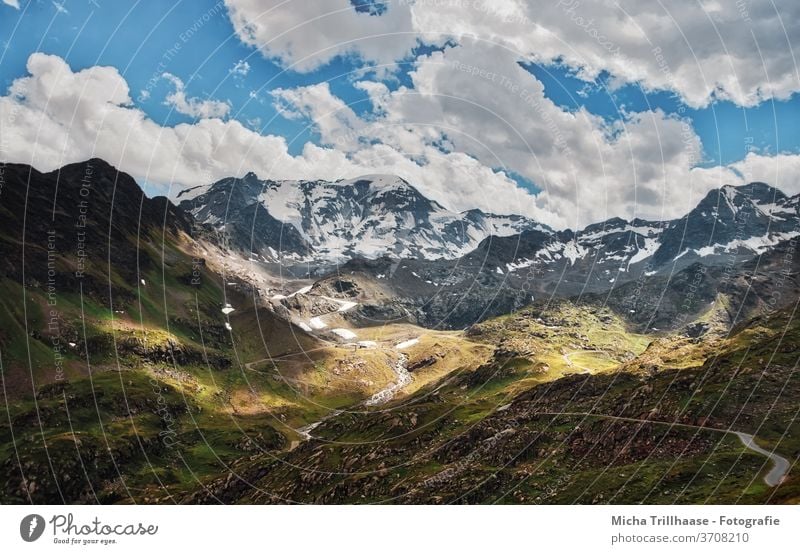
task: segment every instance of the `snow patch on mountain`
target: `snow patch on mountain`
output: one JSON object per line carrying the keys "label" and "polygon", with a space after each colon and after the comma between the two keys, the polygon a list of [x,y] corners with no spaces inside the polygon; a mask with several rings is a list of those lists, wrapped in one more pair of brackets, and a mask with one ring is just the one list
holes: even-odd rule
{"label": "snow patch on mountain", "polygon": [[570,260],[571,265],[574,265],[576,260],[584,257],[588,252],[588,250],[576,241],[571,241],[565,245],[564,244],[563,253],[564,257]]}
{"label": "snow patch on mountain", "polygon": [[779,243],[800,236],[800,232],[794,231],[795,232],[772,233],[761,236],[751,237],[744,239],[737,239],[724,244],[718,244],[710,245],[697,249],[686,249],[677,257],[680,257],[691,251],[701,257],[704,257],[737,251],[741,249],[747,249],[758,255],[762,254]]}
{"label": "snow patch on mountain", "polygon": [[408,348],[415,345],[419,343],[419,338],[413,338],[408,340],[401,342],[396,345],[396,349],[400,350]]}
{"label": "snow patch on mountain", "polygon": [[319,317],[314,317],[309,320],[308,324],[312,329],[316,330],[320,330],[326,328],[327,324]]}
{"label": "snow patch on mountain", "polygon": [[[393,175],[369,175],[353,179],[333,181],[259,180],[252,173],[241,179],[224,179],[212,185],[188,189],[177,195],[183,206],[200,220],[221,232],[231,232],[227,221],[258,206],[268,215],[258,215],[263,231],[275,235],[270,237],[256,236],[264,245],[257,254],[272,262],[282,260],[339,262],[356,257],[375,258],[385,255],[400,258],[455,259],[473,250],[488,236],[510,236],[526,230],[547,228],[522,216],[489,214],[476,210],[454,212],[425,197],[405,180]],[[232,230],[245,241],[252,237],[252,228]]]}
{"label": "snow patch on mountain", "polygon": [[346,340],[351,340],[357,338],[357,335],[353,332],[347,329],[341,328],[336,328],[331,331],[338,336]]}
{"label": "snow patch on mountain", "polygon": [[[575,232],[568,230],[557,232],[519,215],[489,214],[476,209],[456,213],[427,198],[405,180],[393,175],[371,175],[338,181],[260,180],[252,173],[241,179],[227,178],[216,183],[188,189],[178,195],[182,207],[213,228],[234,248],[248,253],[254,261],[305,263],[316,265],[339,263],[358,257],[373,259],[388,256],[397,259],[456,260],[484,244],[491,251],[493,238],[518,237],[520,242],[500,240],[497,247],[506,251],[490,269],[498,275],[517,272],[535,265],[545,273],[564,263],[575,271],[626,272],[647,262],[655,268],[693,252],[702,257],[741,248],[760,254],[798,227],[798,197],[789,198],[771,186],[759,182],[736,187],[728,186],[710,191],[697,207],[681,219],[665,222],[653,222],[640,219],[627,220],[616,217]],[[440,277],[411,275],[438,287],[443,281]],[[508,253],[518,252],[519,257],[509,261]]]}
{"label": "snow patch on mountain", "polygon": [[656,252],[660,245],[660,241],[656,238],[645,238],[643,247],[640,248],[628,261],[627,267],[630,268],[630,265],[646,260]]}

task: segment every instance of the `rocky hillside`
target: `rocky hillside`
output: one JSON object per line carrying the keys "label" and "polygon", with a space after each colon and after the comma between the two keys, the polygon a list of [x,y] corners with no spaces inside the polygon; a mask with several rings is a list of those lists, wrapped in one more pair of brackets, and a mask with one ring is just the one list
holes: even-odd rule
{"label": "rocky hillside", "polygon": [[[0,230],[0,368],[8,418],[0,424],[0,499],[4,502],[651,502],[797,502],[799,488],[792,471],[780,486],[764,481],[766,459],[725,429],[748,434],[786,460],[797,460],[796,397],[798,263],[794,241],[798,202],[762,184],[715,192],[682,220],[664,223],[613,220],[576,232],[551,230],[520,218],[448,212],[395,178],[373,177],[348,183],[264,183],[250,176],[198,190],[195,216],[163,198],[147,199],[133,179],[98,159],[44,174],[24,165],[3,165]],[[330,254],[348,259],[320,277],[309,274],[328,268]],[[453,259],[444,254],[450,247],[470,250]],[[282,244],[292,245],[285,257],[276,248]],[[695,241],[700,231],[716,242]]]}
{"label": "rocky hillside", "polygon": [[[474,210],[461,213],[450,212],[398,177],[380,175],[340,181],[261,181],[252,173],[241,179],[228,179],[181,192],[179,205],[209,227],[226,246],[266,266],[280,260],[282,269],[325,283],[345,283],[358,298],[360,307],[347,315],[355,323],[404,320],[429,327],[462,328],[485,318],[506,313],[541,297],[604,296],[639,325],[649,324],[632,303],[654,302],[665,293],[666,300],[649,323],[656,328],[668,327],[676,306],[700,267],[704,285],[690,300],[688,310],[693,316],[715,299],[721,285],[748,280],[748,275],[760,276],[756,283],[779,280],[780,262],[800,232],[799,196],[789,197],[766,183],[714,189],[684,217],[670,221],[624,220],[617,217],[579,230],[555,231],[520,216],[497,216]],[[745,315],[758,303],[752,296],[747,299]],[[742,298],[740,289],[732,296]]]}
{"label": "rocky hillside", "polygon": [[546,311],[536,308],[478,326],[469,336],[472,341],[504,340],[492,359],[474,370],[456,371],[407,400],[394,402],[389,410],[335,414],[314,429],[314,438],[278,459],[259,455],[236,464],[228,473],[204,483],[205,488],[181,497],[182,502],[267,503],[430,503],[635,504],[796,502],[800,496],[800,482],[792,469],[778,487],[764,482],[771,461],[744,446],[734,431],[756,435],[763,448],[774,449],[791,465],[800,457],[795,399],[800,387],[794,368],[797,360],[798,321],[790,309],[750,322],[727,336],[708,340],[682,336],[662,337],[641,351],[636,337],[621,331],[615,318],[606,311],[560,305]]}

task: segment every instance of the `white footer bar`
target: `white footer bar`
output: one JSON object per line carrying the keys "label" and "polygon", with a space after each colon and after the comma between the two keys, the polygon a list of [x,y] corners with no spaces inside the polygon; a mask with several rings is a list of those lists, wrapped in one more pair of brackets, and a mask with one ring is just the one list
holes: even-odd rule
{"label": "white footer bar", "polygon": [[203,552],[234,552],[230,549],[259,547],[259,552],[323,552],[327,554],[446,552],[468,553],[529,552],[683,552],[727,552],[795,548],[800,521],[800,507],[780,506],[516,506],[68,506],[0,506],[0,552],[111,552],[116,553],[169,552],[173,548],[188,548]]}

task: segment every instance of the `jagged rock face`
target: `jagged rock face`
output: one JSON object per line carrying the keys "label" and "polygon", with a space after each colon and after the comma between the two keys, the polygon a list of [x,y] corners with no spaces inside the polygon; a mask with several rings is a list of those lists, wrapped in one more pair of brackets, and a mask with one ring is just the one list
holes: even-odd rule
{"label": "jagged rock face", "polygon": [[207,224],[216,230],[223,242],[244,252],[263,253],[266,259],[275,259],[279,251],[298,258],[308,255],[310,251],[310,245],[292,225],[277,220],[261,203],[254,200],[261,192],[264,185],[249,173],[244,179],[227,178],[222,180],[209,187],[195,187],[179,194],[178,199],[182,208],[192,213],[197,221]]}
{"label": "jagged rock face", "polygon": [[[664,293],[678,303],[688,288],[697,289],[687,310],[693,314],[715,299],[720,283],[733,283],[730,270],[759,255],[766,259],[800,231],[797,196],[790,198],[763,182],[713,190],[685,217],[666,222],[615,218],[576,230],[555,231],[520,216],[494,216],[475,209],[458,214],[448,211],[396,176],[372,176],[345,181],[262,181],[251,173],[241,179],[227,179],[180,194],[180,206],[220,232],[230,245],[261,261],[282,261],[287,268],[302,268],[322,284],[353,272],[361,276],[360,306],[346,316],[361,325],[382,321],[409,321],[429,327],[462,328],[489,317],[507,313],[536,299],[602,293],[639,326],[668,327],[676,312],[658,301]],[[697,267],[710,268],[702,288],[695,284]],[[326,294],[344,298],[340,291],[330,288]],[[637,298],[636,306],[629,305],[628,297]]]}
{"label": "jagged rock face", "polygon": [[[537,275],[550,276],[562,275],[567,282],[579,281],[591,290],[612,288],[613,284],[635,279],[643,272],[650,274],[679,270],[699,261],[706,265],[726,265],[743,261],[772,249],[781,242],[800,235],[800,218],[798,214],[798,196],[788,198],[780,191],[763,183],[751,183],[740,187],[727,186],[712,191],[687,215],[677,220],[658,222],[635,219],[630,222],[617,218],[589,226],[578,232],[565,231],[550,234],[549,240],[521,235],[504,239],[507,244],[517,240],[515,259],[500,256],[496,261],[501,270],[515,274],[528,273],[535,267]],[[501,242],[494,249],[503,248]]]}
{"label": "jagged rock face", "polygon": [[483,262],[486,268],[510,279],[541,280],[557,280],[565,294],[611,289],[618,284],[637,279],[643,274],[647,276],[678,271],[698,262],[708,266],[734,265],[773,250],[781,243],[800,235],[800,218],[798,214],[798,196],[789,198],[780,191],[763,183],[752,183],[739,187],[726,186],[712,191],[689,213],[678,220],[659,222],[636,219],[629,221],[617,218],[591,225],[577,232],[563,231],[524,232],[508,237],[487,239],[472,253],[462,258],[462,262]]}
{"label": "jagged rock face", "polygon": [[545,227],[519,215],[500,216],[475,210],[456,213],[427,198],[403,179],[394,176],[378,175],[338,181],[261,181],[251,173],[241,179],[225,179],[211,185],[186,190],[178,195],[177,201],[200,221],[223,231],[234,246],[243,251],[252,251],[267,260],[288,259],[339,262],[358,257],[375,258],[387,254],[397,258],[454,259],[469,252],[489,235],[506,236],[529,229]]}
{"label": "jagged rock face", "polygon": [[[109,260],[127,283],[137,283],[136,273],[157,262],[136,247],[136,229],[143,236],[164,230],[192,232],[192,216],[216,230],[228,244],[260,260],[291,262],[323,276],[331,261],[346,262],[335,271],[357,272],[382,291],[379,297],[358,293],[362,305],[347,316],[367,320],[406,320],[432,327],[461,328],[491,316],[506,313],[536,298],[612,292],[612,303],[623,293],[657,301],[663,291],[680,296],[685,286],[694,286],[692,266],[710,267],[708,288],[693,296],[700,302],[710,303],[723,280],[730,287],[735,280],[727,268],[762,255],[761,266],[772,257],[778,272],[785,254],[776,254],[785,242],[799,235],[798,196],[790,197],[762,182],[711,191],[691,212],[676,221],[658,222],[614,218],[576,231],[554,231],[521,216],[497,216],[474,210],[455,214],[429,199],[403,180],[392,176],[371,176],[345,181],[261,181],[253,174],[183,191],[179,208],[162,198],[148,199],[132,179],[100,160],[92,160],[43,175],[25,165],[4,165],[5,190],[2,208],[8,217],[0,218],[0,234],[13,240],[0,241],[4,274],[18,280],[22,275],[20,244],[24,241],[19,214],[25,214],[26,279],[45,282],[48,231],[54,230],[59,248],[75,241],[75,226],[84,198],[88,201],[85,242],[95,262]],[[675,316],[662,308],[654,319],[635,307],[622,306],[660,327]],[[101,291],[109,279],[95,274],[84,280],[84,287]],[[73,266],[59,277],[61,286],[75,286]],[[668,283],[654,282],[651,278],[677,276]],[[329,295],[340,297],[344,293],[331,288]]]}
{"label": "jagged rock face", "polygon": [[751,183],[740,187],[725,186],[711,191],[694,209],[681,219],[669,223],[661,237],[661,244],[653,257],[654,265],[662,265],[681,259],[684,266],[696,259],[725,255],[729,258],[739,253],[747,255],[760,254],[782,241],[796,236],[800,230],[797,209],[797,197],[788,198],[780,191],[763,183]]}
{"label": "jagged rock face", "polygon": [[643,276],[679,271],[698,261],[708,266],[737,264],[799,234],[798,196],[790,198],[763,182],[712,190],[692,211],[680,219],[662,222],[613,218],[577,231],[555,231],[519,215],[498,216],[474,210],[454,214],[397,176],[377,175],[341,181],[261,181],[252,173],[241,179],[228,179],[182,192],[176,199],[201,222],[214,226],[233,247],[266,261],[300,262],[316,267],[359,259],[377,259],[383,256],[417,262],[415,273],[424,284],[474,281],[482,273],[481,282],[492,287],[501,282],[513,288],[525,285],[533,292],[552,292],[556,286],[560,295],[607,290]]}

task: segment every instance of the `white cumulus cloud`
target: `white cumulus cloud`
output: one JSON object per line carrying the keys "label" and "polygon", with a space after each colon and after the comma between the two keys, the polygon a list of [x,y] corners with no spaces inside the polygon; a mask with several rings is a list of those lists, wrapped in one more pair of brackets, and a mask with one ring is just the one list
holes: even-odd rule
{"label": "white cumulus cloud", "polygon": [[238,60],[231,69],[230,72],[233,76],[242,78],[248,75],[250,71],[251,67],[249,63],[245,60]]}
{"label": "white cumulus cloud", "polygon": [[[173,195],[183,188],[253,171],[263,178],[284,179],[327,179],[350,178],[374,172],[399,174],[448,205],[454,206],[446,193],[449,186],[473,197],[479,205],[481,191],[499,190],[508,198],[519,197],[521,203],[531,205],[533,199],[519,190],[513,181],[463,154],[446,154],[433,147],[426,147],[427,162],[415,161],[393,147],[377,144],[351,155],[341,150],[305,144],[300,155],[290,155],[284,137],[260,134],[235,121],[212,118],[170,127],[158,125],[132,104],[127,83],[115,68],[94,66],[74,73],[61,57],[36,53],[30,56],[27,66],[29,75],[15,80],[6,95],[0,97],[0,121],[3,131],[0,141],[0,160],[31,164],[43,171],[53,170],[65,164],[99,156],[142,181],[163,185],[165,193]],[[459,199],[455,207],[475,207],[470,200]],[[508,201],[493,206],[508,208]]]}
{"label": "white cumulus cloud", "polygon": [[[326,83],[273,92],[286,114],[296,119],[303,114],[317,130],[323,143],[348,153],[354,159],[362,160],[377,150],[374,144],[381,144],[410,160],[427,160],[422,166],[435,177],[416,176],[432,197],[463,207],[478,207],[504,213],[513,211],[535,216],[551,225],[576,227],[613,216],[665,218],[683,214],[686,200],[696,200],[717,184],[706,175],[692,187],[687,185],[691,170],[701,159],[702,143],[686,121],[657,110],[627,115],[617,123],[608,123],[582,109],[568,113],[544,96],[543,85],[511,58],[503,56],[503,48],[467,39],[462,45],[418,58],[411,73],[414,88],[400,87],[392,93],[380,82],[361,81],[356,85],[368,93],[375,109],[369,118],[361,119],[339,98],[334,97]],[[527,178],[543,190],[535,196],[518,189],[513,202],[508,197],[509,183],[490,179],[455,180],[438,162],[457,160],[479,174],[478,168],[499,168]],[[460,185],[478,182],[474,191]]]}
{"label": "white cumulus cloud", "polygon": [[229,15],[237,35],[244,43],[256,47],[269,58],[274,58],[297,71],[311,71],[341,55],[357,55],[366,61],[378,64],[391,64],[408,52],[417,42],[417,35],[413,30],[412,15],[406,1],[393,2],[381,17],[362,12],[356,12],[350,0],[225,0]]}
{"label": "white cumulus cloud", "polygon": [[[629,114],[620,122],[611,125],[583,111],[566,113],[544,97],[539,83],[515,63],[500,63],[495,52],[466,44],[418,59],[412,76],[415,88],[400,87],[393,92],[380,82],[362,81],[357,85],[369,94],[375,110],[361,118],[324,84],[273,91],[273,98],[295,117],[306,119],[319,133],[323,145],[305,144],[299,154],[291,155],[284,137],[260,134],[236,121],[213,117],[170,127],[157,124],[132,103],[128,84],[115,68],[97,66],[74,72],[58,55],[32,54],[27,63],[28,75],[15,80],[0,101],[0,160],[31,164],[43,171],[98,156],[145,182],[163,186],[165,193],[252,171],[263,178],[284,179],[351,178],[370,173],[394,173],[409,180],[427,196],[454,210],[477,208],[498,213],[522,213],[556,227],[573,227],[612,216],[665,218],[685,213],[709,188],[755,180],[771,182],[791,194],[800,192],[800,156],[785,154],[773,157],[753,153],[731,167],[695,168],[700,146],[697,137],[684,121],[657,111]],[[464,69],[466,62],[505,75],[520,88],[508,88]],[[531,195],[510,178],[511,172],[527,177],[544,190]]]}
{"label": "white cumulus cloud", "polygon": [[617,83],[641,83],[645,88],[674,91],[691,107],[705,106],[714,99],[726,99],[748,107],[770,98],[784,99],[800,88],[794,45],[800,41],[800,4],[794,0],[776,0],[769,2],[727,2],[688,0],[657,2],[641,0],[555,0],[541,3],[527,0],[399,0],[387,2],[387,10],[380,17],[357,12],[348,0],[226,0],[233,26],[241,40],[297,71],[313,70],[339,55],[357,55],[367,62],[386,65],[408,56],[417,39],[433,44],[472,38],[504,46],[511,57],[547,63],[558,61],[574,68],[582,78],[590,80],[607,70]]}
{"label": "white cumulus cloud", "polygon": [[203,100],[191,97],[187,97],[185,90],[185,86],[182,80],[174,75],[169,73],[164,73],[163,77],[172,83],[175,88],[173,92],[167,95],[165,102],[166,105],[171,106],[178,112],[185,115],[196,118],[223,118],[230,112],[230,105],[225,102],[211,99]]}
{"label": "white cumulus cloud", "polygon": [[30,56],[27,65],[29,75],[15,80],[5,96],[0,97],[0,124],[3,130],[0,142],[0,160],[31,164],[41,170],[51,170],[66,164],[98,156],[140,179],[175,187],[190,186],[232,175],[241,175],[252,170],[267,177],[282,178],[319,178],[325,176],[353,176],[366,172],[366,168],[358,168],[341,153],[309,144],[299,156],[290,156],[284,137],[257,134],[237,122],[214,118],[168,127],[157,124],[131,104],[128,84],[114,67],[93,67],[75,72],[58,56],[37,53]]}

